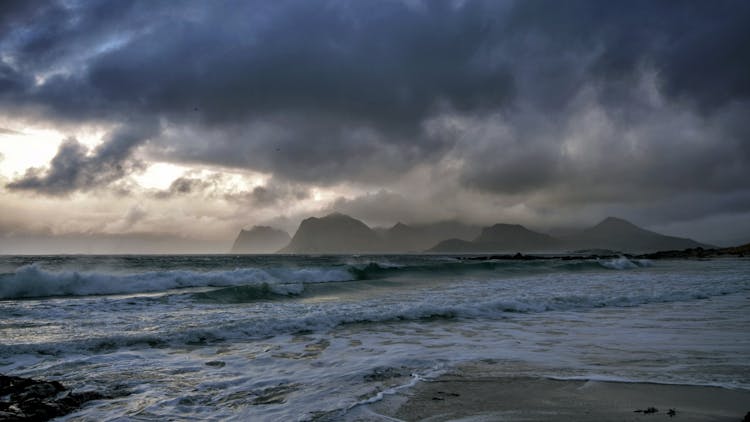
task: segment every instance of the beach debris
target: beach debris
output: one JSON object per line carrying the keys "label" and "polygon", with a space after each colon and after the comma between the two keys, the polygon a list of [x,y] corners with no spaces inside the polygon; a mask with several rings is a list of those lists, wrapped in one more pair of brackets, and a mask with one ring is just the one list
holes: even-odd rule
{"label": "beach debris", "polygon": [[461,394],[450,392],[448,392],[438,391],[437,394],[442,395],[446,395],[452,397],[459,397],[460,395]]}
{"label": "beach debris", "polygon": [[450,392],[438,391],[435,396],[432,397],[432,400],[438,401],[442,401],[446,400],[446,397],[458,397],[461,395],[460,394],[452,392]]}
{"label": "beach debris", "polygon": [[205,363],[205,365],[218,368],[224,367],[227,364],[223,361],[217,360],[212,360],[214,361],[209,361]]}
{"label": "beach debris", "polygon": [[74,393],[59,382],[55,381],[48,381],[12,376],[0,375],[0,420],[14,421],[29,420],[47,420],[68,414],[80,408],[85,402],[107,398],[109,397],[97,392],[88,392]]}
{"label": "beach debris", "polygon": [[389,380],[395,378],[406,377],[412,375],[408,368],[402,366],[397,368],[395,367],[377,367],[369,374],[364,375],[364,380],[368,382],[383,381]]}
{"label": "beach debris", "polygon": [[633,412],[638,413],[650,414],[659,412],[659,410],[657,408],[653,407],[649,407],[645,409],[638,409]]}
{"label": "beach debris", "polygon": [[668,416],[672,417],[676,415],[676,410],[672,408],[670,408],[667,413]]}

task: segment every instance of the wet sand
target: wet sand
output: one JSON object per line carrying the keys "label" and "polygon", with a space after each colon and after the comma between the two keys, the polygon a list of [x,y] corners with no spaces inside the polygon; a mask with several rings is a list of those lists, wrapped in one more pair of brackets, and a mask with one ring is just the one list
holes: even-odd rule
{"label": "wet sand", "polygon": [[[695,421],[726,421],[741,422],[750,408],[750,391],[712,387],[594,381],[560,380],[521,377],[504,377],[486,376],[458,371],[431,381],[423,382],[411,389],[401,391],[363,409],[355,419],[369,420],[438,421],[664,421],[686,422]],[[651,412],[635,412],[652,408]],[[670,416],[670,409],[674,410],[674,415]]]}

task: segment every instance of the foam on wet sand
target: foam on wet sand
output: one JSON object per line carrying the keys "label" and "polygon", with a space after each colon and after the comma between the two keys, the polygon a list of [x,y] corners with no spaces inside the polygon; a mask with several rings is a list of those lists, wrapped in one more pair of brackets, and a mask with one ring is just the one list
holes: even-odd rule
{"label": "foam on wet sand", "polygon": [[351,415],[354,420],[453,421],[539,421],[543,420],[566,421],[652,421],[669,419],[680,422],[699,421],[741,421],[750,408],[750,391],[716,387],[584,380],[564,380],[526,377],[498,376],[488,372],[485,365],[469,365],[433,380],[421,383],[412,389],[400,391]]}

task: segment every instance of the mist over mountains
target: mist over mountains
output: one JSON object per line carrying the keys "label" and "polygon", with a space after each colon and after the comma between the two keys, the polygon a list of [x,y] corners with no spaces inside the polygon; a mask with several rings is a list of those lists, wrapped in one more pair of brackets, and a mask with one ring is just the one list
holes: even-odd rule
{"label": "mist over mountains", "polygon": [[232,250],[233,253],[259,254],[275,252],[284,247],[288,244],[291,238],[285,231],[266,226],[255,226],[248,230],[241,230],[233,245]]}
{"label": "mist over mountains", "polygon": [[[419,225],[396,224],[389,228],[371,228],[362,221],[342,213],[334,213],[321,217],[311,217],[303,220],[295,234],[285,245],[279,246],[285,238],[278,233],[287,233],[266,227],[261,230],[242,231],[235,242],[232,253],[332,254],[363,253],[463,253],[526,252],[566,252],[582,250],[608,250],[622,252],[645,252],[702,247],[707,249],[712,246],[691,239],[668,236],[641,228],[623,219],[609,217],[589,228],[563,236],[554,236],[530,230],[521,225],[501,223],[482,228],[453,221]],[[272,240],[263,233],[276,233]]]}

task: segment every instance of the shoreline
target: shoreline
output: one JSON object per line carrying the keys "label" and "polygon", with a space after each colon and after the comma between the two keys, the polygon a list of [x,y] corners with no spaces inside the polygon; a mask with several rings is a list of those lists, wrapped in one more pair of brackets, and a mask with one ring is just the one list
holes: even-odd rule
{"label": "shoreline", "polygon": [[722,387],[592,380],[562,379],[493,374],[491,368],[481,364],[462,366],[431,380],[425,380],[410,388],[400,389],[376,402],[364,405],[348,414],[346,420],[367,421],[400,420],[450,421],[454,420],[478,422],[502,421],[538,421],[542,420],[591,422],[596,421],[643,421],[672,420],[680,422],[714,421],[741,422],[750,412],[750,390],[730,389]]}

